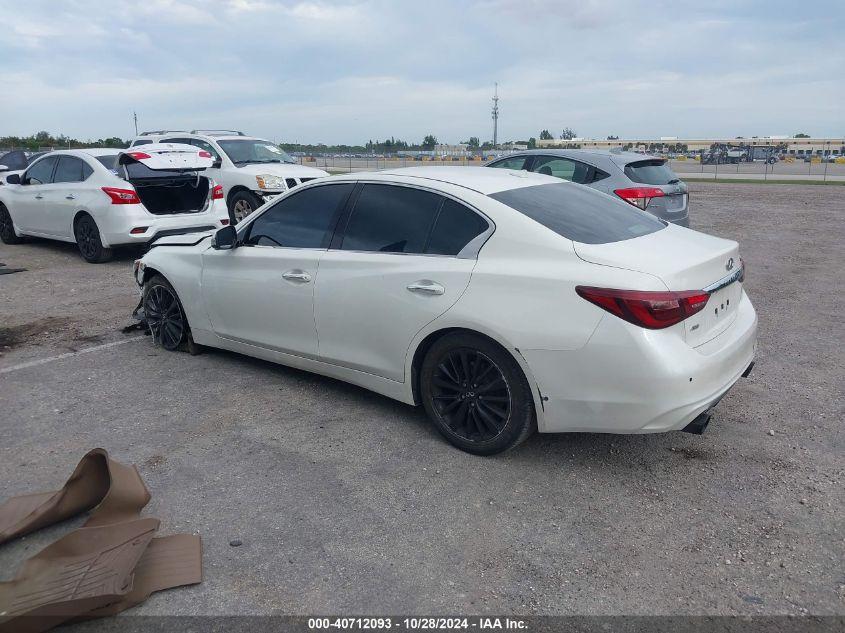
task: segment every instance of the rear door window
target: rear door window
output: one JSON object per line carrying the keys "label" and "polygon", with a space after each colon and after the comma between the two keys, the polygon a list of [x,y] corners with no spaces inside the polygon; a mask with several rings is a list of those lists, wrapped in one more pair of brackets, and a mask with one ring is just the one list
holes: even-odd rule
{"label": "rear door window", "polygon": [[519,188],[495,193],[490,197],[520,212],[558,234],[573,241],[590,244],[600,244],[621,241],[646,235],[663,229],[665,224],[653,216],[637,209],[626,203],[589,188],[563,183],[556,183]]}
{"label": "rear door window", "polygon": [[541,156],[536,158],[532,167],[531,171],[546,175],[550,175],[565,180],[582,184],[589,182],[590,166],[580,162],[571,159],[553,156]]}
{"label": "rear door window", "polygon": [[48,156],[41,159],[35,163],[26,171],[22,180],[22,184],[30,185],[47,184],[51,182],[53,170],[58,158],[57,156]]}
{"label": "rear door window", "polygon": [[430,254],[449,255],[457,255],[468,243],[488,229],[489,223],[482,216],[466,207],[450,199],[446,198],[438,215],[424,253]]}
{"label": "rear door window", "polygon": [[423,253],[430,232],[442,199],[439,195],[414,188],[391,185],[366,184],[359,195],[346,227],[341,249],[350,250],[390,253]]}
{"label": "rear door window", "polygon": [[83,161],[76,157],[70,156],[60,156],[53,180],[54,183],[70,183],[81,182],[85,179],[83,173]]}
{"label": "rear door window", "polygon": [[249,225],[248,236],[245,241],[246,245],[300,248],[327,248],[331,237],[331,231],[334,227],[337,215],[354,187],[352,183],[323,185],[302,190],[281,200],[265,211]]}
{"label": "rear door window", "polygon": [[631,181],[642,184],[655,185],[664,185],[676,182],[679,180],[666,161],[657,159],[651,160],[639,161],[627,164],[624,168],[624,173]]}
{"label": "rear door window", "polygon": [[517,157],[512,157],[490,164],[489,167],[507,169],[521,170],[526,169],[527,163],[530,157],[528,156],[515,156]]}
{"label": "rear door window", "polygon": [[116,171],[118,166],[117,160],[119,155],[117,154],[110,154],[106,155],[101,155],[96,157],[96,160],[109,170]]}

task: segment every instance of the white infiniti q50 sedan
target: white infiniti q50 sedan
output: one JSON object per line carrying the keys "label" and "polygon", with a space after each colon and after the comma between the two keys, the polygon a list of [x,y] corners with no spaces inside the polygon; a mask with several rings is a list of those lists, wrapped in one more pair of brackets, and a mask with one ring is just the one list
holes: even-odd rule
{"label": "white infiniti q50 sedan", "polygon": [[260,209],[241,225],[211,233],[160,238],[135,267],[145,318],[157,343],[169,349],[195,344],[222,348],[345,380],[409,404],[424,406],[437,430],[458,448],[477,454],[493,454],[517,445],[532,433],[577,431],[645,433],[679,430],[702,432],[716,403],[754,364],[757,315],[743,288],[744,269],[736,243],[672,225],[597,191],[543,175],[515,171],[459,167],[417,168],[329,177],[301,186]]}

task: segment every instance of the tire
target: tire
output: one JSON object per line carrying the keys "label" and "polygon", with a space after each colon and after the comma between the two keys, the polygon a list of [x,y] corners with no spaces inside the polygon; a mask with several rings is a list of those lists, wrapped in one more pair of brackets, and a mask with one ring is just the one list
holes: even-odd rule
{"label": "tire", "polygon": [[176,351],[190,340],[188,323],[185,314],[175,290],[165,278],[159,275],[155,275],[144,284],[142,302],[146,323],[155,344],[169,351]]}
{"label": "tire", "polygon": [[6,244],[20,244],[23,240],[15,234],[15,232],[12,219],[6,207],[0,203],[0,240]]}
{"label": "tire", "polygon": [[461,332],[446,335],[435,342],[424,358],[420,372],[420,393],[423,405],[435,428],[453,445],[469,453],[480,455],[492,455],[514,448],[530,436],[536,429],[536,418],[531,390],[522,370],[514,358],[497,344],[479,335]]}
{"label": "tire", "polygon": [[99,230],[93,218],[86,214],[79,217],[74,224],[74,233],[77,245],[82,256],[88,263],[102,263],[110,260],[113,255],[112,249],[104,247],[102,243]]}
{"label": "tire", "polygon": [[231,225],[235,225],[239,223],[263,204],[261,200],[256,195],[249,191],[244,190],[236,193],[232,196],[229,202],[229,213]]}

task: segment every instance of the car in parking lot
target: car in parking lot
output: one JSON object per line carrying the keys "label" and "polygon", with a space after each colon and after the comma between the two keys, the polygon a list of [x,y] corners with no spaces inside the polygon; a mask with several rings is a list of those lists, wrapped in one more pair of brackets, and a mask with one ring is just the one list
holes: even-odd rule
{"label": "car in parking lot", "polygon": [[672,171],[666,159],[630,152],[611,150],[564,149],[560,150],[531,150],[512,154],[489,163],[485,167],[523,170],[553,176],[587,186],[619,198],[667,221],[683,226],[689,226],[689,195],[687,185]]}
{"label": "car in parking lot", "polygon": [[25,235],[77,243],[81,254],[88,262],[97,263],[110,260],[114,247],[135,244],[146,244],[163,235],[216,229],[229,223],[228,213],[222,203],[222,188],[202,173],[212,162],[212,154],[188,145],[155,144],[145,146],[144,150],[96,149],[53,151],[36,160],[20,175],[9,176],[6,186],[0,187],[0,239],[7,244],[18,243]]}
{"label": "car in parking lot", "polygon": [[163,131],[147,132],[135,138],[131,144],[133,148],[154,142],[190,144],[208,152],[213,156],[213,164],[205,172],[222,188],[231,223],[237,224],[267,201],[292,188],[314,179],[329,175],[326,171],[312,167],[301,165],[271,141],[246,135],[239,131],[217,130],[193,130],[192,132],[176,131]]}
{"label": "car in parking lot", "polygon": [[29,165],[48,152],[44,151],[36,152],[27,152],[23,150],[14,150],[7,153],[0,157],[0,185],[5,184],[7,177],[16,174],[22,173]]}
{"label": "car in parking lot", "polygon": [[492,454],[515,446],[533,432],[588,431],[618,433],[649,433],[674,430],[703,431],[714,405],[754,363],[757,315],[743,288],[744,270],[737,243],[678,227],[595,190],[541,174],[476,167],[417,167],[331,177],[296,188],[235,226],[207,234],[163,237],[135,265],[135,279],[141,289],[143,314],[156,343],[171,351],[191,344],[221,348],[341,379],[409,404],[424,406],[437,431],[459,448],[476,454]]}

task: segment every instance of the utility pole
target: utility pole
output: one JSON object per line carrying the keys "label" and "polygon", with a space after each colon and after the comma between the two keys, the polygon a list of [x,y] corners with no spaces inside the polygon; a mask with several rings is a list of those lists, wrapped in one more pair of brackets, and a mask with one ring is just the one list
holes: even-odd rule
{"label": "utility pole", "polygon": [[499,109],[498,104],[499,98],[497,92],[497,88],[498,86],[497,81],[494,85],[494,95],[492,99],[493,103],[492,114],[492,118],[494,123],[493,130],[493,148],[495,149],[497,146],[497,128],[499,113]]}
{"label": "utility pole", "polygon": [[138,136],[138,121],[137,114],[134,110],[133,112],[133,116],[135,132],[135,136]]}

